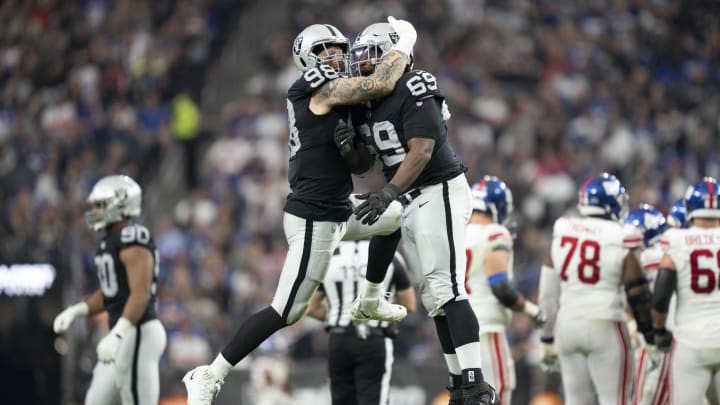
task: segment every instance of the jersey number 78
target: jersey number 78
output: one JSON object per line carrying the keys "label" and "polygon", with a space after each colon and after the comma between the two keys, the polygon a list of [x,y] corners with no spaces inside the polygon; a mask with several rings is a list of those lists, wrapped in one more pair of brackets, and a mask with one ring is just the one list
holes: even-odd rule
{"label": "jersey number 78", "polygon": [[577,237],[563,236],[560,243],[560,247],[569,246],[562,265],[560,276],[562,281],[568,281],[568,268],[571,260],[577,251],[580,260],[577,267],[578,278],[582,283],[589,284],[596,284],[600,278],[600,269],[598,264],[600,257],[600,244],[594,240],[581,240]]}

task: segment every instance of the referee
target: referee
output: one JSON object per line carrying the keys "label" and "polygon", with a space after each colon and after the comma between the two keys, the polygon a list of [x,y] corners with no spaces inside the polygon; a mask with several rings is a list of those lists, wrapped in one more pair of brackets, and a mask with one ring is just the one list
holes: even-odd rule
{"label": "referee", "polygon": [[[393,338],[397,332],[394,327],[386,322],[372,321],[357,325],[352,324],[349,311],[353,301],[363,289],[368,256],[369,241],[341,242],[331,260],[324,282],[312,297],[308,308],[307,315],[325,322],[329,335],[328,364],[332,401],[332,405],[387,405],[389,401],[389,390],[393,359]],[[383,282],[387,297],[395,297],[395,303],[405,306],[409,312],[416,310],[415,292],[407,275],[405,262],[397,252]],[[327,297],[327,303],[322,299]]]}

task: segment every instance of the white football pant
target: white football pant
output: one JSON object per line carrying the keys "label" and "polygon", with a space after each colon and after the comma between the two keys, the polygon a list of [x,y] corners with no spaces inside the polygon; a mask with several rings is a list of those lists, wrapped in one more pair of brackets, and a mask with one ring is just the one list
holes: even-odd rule
{"label": "white football pant", "polygon": [[624,321],[573,319],[571,320],[558,320],[555,336],[561,367],[561,373],[566,403],[574,405],[594,405],[596,394],[600,405],[610,405],[627,404],[630,399],[632,386],[633,361],[628,330]]}
{"label": "white football pant", "polygon": [[480,334],[482,370],[486,381],[495,388],[500,400],[500,405],[510,405],[512,392],[516,386],[516,379],[514,362],[505,332],[489,332]]}
{"label": "white football pant", "polygon": [[471,212],[471,192],[465,175],[461,174],[450,180],[437,184],[420,188],[422,193],[404,207],[402,218],[402,245],[409,267],[415,275],[420,289],[423,304],[431,317],[444,315],[443,306],[450,301],[458,301],[467,298],[465,287],[465,275],[466,259],[465,246],[466,228]]}
{"label": "white football pant", "polygon": [[85,398],[85,405],[113,404],[132,405],[156,405],[159,400],[159,361],[166,345],[166,332],[160,321],[155,319],[133,328],[124,335],[114,363],[97,363],[94,369],[91,383]]}
{"label": "white football pant", "polygon": [[702,349],[694,348],[675,340],[671,354],[672,361],[671,372],[671,393],[673,400],[672,404],[702,404],[708,388],[714,390],[716,398],[720,396],[720,348],[708,348]]}

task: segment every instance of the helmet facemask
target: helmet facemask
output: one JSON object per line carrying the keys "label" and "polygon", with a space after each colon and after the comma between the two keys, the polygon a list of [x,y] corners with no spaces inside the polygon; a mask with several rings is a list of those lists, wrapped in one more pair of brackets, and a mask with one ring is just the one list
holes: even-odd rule
{"label": "helmet facemask", "polygon": [[364,76],[368,76],[374,73],[376,66],[382,62],[383,50],[377,45],[367,45],[365,46],[355,46],[351,51],[350,73],[353,77]]}
{"label": "helmet facemask", "polygon": [[[331,67],[340,74],[348,75],[348,67],[350,63],[350,57],[348,53],[348,43],[338,43],[324,42],[314,46],[311,53],[315,55],[317,66],[322,65],[326,65]],[[341,53],[335,53],[329,49],[333,47],[341,47]],[[320,56],[323,52],[325,56]]]}

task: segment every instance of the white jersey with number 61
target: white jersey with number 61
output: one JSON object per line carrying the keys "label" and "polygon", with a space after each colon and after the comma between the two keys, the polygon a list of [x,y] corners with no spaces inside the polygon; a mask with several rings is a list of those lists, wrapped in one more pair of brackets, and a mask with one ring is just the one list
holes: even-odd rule
{"label": "white jersey with number 61", "polygon": [[702,228],[692,227],[687,229],[671,229],[665,232],[661,241],[667,255],[671,256],[677,271],[677,309],[674,330],[674,336],[678,341],[695,348],[720,348],[720,228]]}
{"label": "white jersey with number 61", "polygon": [[590,217],[560,217],[554,224],[551,254],[554,269],[559,272],[561,283],[560,308],[558,314],[558,320],[577,319],[624,320],[623,262],[628,250],[642,245],[642,233],[636,228],[609,220]]}

